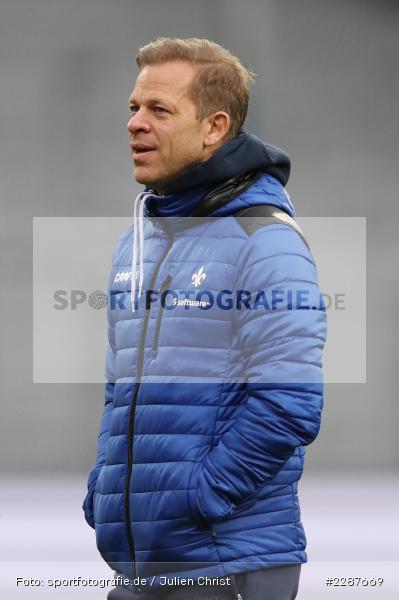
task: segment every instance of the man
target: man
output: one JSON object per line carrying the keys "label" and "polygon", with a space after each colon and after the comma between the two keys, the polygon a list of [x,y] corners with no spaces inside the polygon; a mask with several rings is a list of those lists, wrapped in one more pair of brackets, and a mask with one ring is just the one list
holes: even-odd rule
{"label": "man", "polygon": [[243,130],[253,75],[227,50],[208,40],[161,38],[139,50],[137,61],[140,71],[130,98],[129,139],[136,181],[146,186],[135,202],[133,227],[122,237],[115,251],[110,279],[108,311],[109,326],[105,396],[96,463],[90,473],[84,508],[86,519],[95,530],[99,552],[122,580],[108,595],[109,600],[135,598],[234,598],[246,600],[291,600],[296,597],[301,563],[306,562],[305,541],[297,495],[297,484],[302,472],[304,447],[314,441],[319,429],[322,404],[321,355],[325,337],[325,311],[320,299],[314,262],[306,241],[293,218],[294,210],[284,187],[291,168],[287,154]]}

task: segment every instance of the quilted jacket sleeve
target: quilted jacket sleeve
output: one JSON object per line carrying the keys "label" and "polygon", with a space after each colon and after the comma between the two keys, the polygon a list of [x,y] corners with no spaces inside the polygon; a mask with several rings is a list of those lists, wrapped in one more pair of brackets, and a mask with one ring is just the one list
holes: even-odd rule
{"label": "quilted jacket sleeve", "polygon": [[115,373],[114,364],[115,356],[113,348],[113,328],[109,326],[108,333],[108,338],[109,342],[107,347],[106,356],[106,376],[107,382],[105,385],[105,402],[100,422],[97,449],[96,461],[89,474],[87,487],[88,491],[82,506],[87,523],[94,528],[93,499],[97,479],[101,469],[105,462],[105,449],[108,437],[113,401]]}
{"label": "quilted jacket sleeve", "polygon": [[236,310],[236,328],[240,349],[240,359],[245,365],[245,379],[247,383],[247,400],[238,409],[232,424],[208,454],[199,473],[197,492],[197,506],[206,521],[218,520],[232,513],[237,506],[273,479],[298,446],[310,444],[318,434],[323,400],[322,365],[322,353],[326,332],[326,317],[319,290],[313,257],[297,234],[288,227],[275,225],[259,229],[248,239],[238,270],[237,290],[250,290],[252,301],[257,297],[261,300],[257,308]]}

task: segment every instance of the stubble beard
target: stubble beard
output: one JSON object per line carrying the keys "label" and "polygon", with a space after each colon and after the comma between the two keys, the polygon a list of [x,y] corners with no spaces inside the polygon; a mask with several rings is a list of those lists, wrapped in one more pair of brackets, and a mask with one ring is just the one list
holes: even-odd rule
{"label": "stubble beard", "polygon": [[134,166],[134,177],[136,182],[156,191],[161,195],[167,195],[167,188],[172,184],[174,180],[183,175],[187,171],[201,161],[199,158],[195,159],[193,155],[188,163],[186,160],[185,162],[181,161],[181,165],[177,166],[172,173],[165,174],[165,177],[145,177],[145,175],[140,178],[136,176],[136,169]]}

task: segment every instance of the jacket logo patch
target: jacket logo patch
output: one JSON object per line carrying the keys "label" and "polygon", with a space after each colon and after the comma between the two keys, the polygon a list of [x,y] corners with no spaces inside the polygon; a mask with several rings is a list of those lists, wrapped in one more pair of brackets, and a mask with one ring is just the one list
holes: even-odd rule
{"label": "jacket logo patch", "polygon": [[198,271],[198,272],[193,274],[192,277],[192,282],[194,287],[198,287],[205,279],[206,277],[206,273],[203,271],[204,267],[202,266]]}
{"label": "jacket logo patch", "polygon": [[[118,272],[116,273],[113,281],[114,283],[121,282],[125,282],[131,280],[132,275],[132,271],[126,271],[122,272]],[[136,271],[135,276],[135,278],[138,279],[138,274]]]}

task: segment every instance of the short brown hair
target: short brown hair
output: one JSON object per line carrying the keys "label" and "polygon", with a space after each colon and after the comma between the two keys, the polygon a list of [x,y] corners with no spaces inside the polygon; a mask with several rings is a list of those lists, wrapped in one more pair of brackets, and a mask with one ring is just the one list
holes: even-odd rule
{"label": "short brown hair", "polygon": [[176,60],[182,60],[198,66],[197,75],[190,86],[189,96],[197,104],[197,119],[201,120],[214,112],[222,110],[229,114],[231,122],[228,139],[234,138],[244,124],[248,109],[250,88],[254,80],[255,73],[244,67],[238,58],[218,44],[207,39],[191,38],[167,38],[161,37],[139,49],[136,59],[137,65],[142,68],[148,65],[160,64]]}

